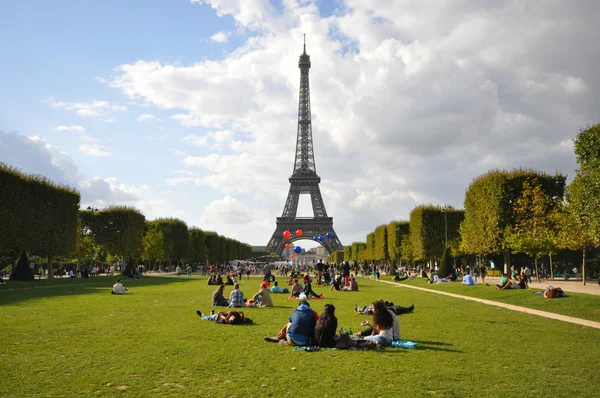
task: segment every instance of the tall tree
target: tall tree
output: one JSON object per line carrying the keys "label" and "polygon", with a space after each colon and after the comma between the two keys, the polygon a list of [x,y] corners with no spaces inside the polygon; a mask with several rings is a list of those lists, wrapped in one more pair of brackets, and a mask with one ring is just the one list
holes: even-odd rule
{"label": "tall tree", "polygon": [[514,226],[514,212],[513,205],[522,194],[523,183],[529,179],[537,181],[546,195],[550,196],[554,202],[564,196],[565,176],[558,174],[551,176],[543,172],[527,169],[516,169],[511,171],[499,170],[494,170],[475,178],[469,187],[465,195],[465,209],[464,220],[460,227],[463,250],[468,253],[473,253],[479,256],[494,253],[502,253],[504,258],[504,271],[508,272],[511,266],[510,248],[506,241],[504,233]]}
{"label": "tall tree", "polygon": [[374,239],[373,258],[374,260],[387,263],[390,260],[388,250],[388,233],[387,224],[377,226],[374,232]]}
{"label": "tall tree", "polygon": [[533,257],[538,281],[540,281],[538,261],[542,254],[547,254],[553,252],[556,232],[554,223],[555,217],[551,216],[557,209],[562,198],[552,197],[543,191],[540,183],[535,179],[528,179],[523,183],[521,196],[516,201],[513,206],[514,218],[513,224],[508,226],[505,235],[508,247],[513,251],[525,253]]}

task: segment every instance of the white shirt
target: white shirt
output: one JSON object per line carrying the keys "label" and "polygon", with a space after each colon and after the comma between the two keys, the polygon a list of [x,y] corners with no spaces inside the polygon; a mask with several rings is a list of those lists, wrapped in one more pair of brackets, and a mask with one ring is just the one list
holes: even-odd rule
{"label": "white shirt", "polygon": [[125,289],[121,283],[116,283],[113,287],[113,293],[118,294],[126,294],[126,290]]}

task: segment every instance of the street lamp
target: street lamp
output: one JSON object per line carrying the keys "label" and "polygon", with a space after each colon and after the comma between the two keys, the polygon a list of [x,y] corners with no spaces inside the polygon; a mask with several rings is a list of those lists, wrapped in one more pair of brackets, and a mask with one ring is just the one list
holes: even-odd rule
{"label": "street lamp", "polygon": [[[94,222],[93,215],[94,217],[94,212],[97,212],[98,210],[98,209],[92,206],[88,206],[87,209],[87,210],[91,211],[92,215],[92,226],[90,227],[93,227]],[[89,263],[91,267],[92,263],[93,248],[91,236],[90,237],[90,248]],[[92,230],[94,229],[92,228],[91,228]]]}

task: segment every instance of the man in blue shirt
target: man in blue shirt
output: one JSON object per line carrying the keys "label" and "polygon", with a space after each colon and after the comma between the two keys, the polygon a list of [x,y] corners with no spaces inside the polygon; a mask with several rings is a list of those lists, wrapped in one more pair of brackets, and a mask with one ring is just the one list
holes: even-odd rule
{"label": "man in blue shirt", "polygon": [[316,313],[311,309],[307,300],[300,300],[300,305],[294,310],[283,329],[278,333],[277,338],[266,337],[265,340],[270,341],[278,341],[282,345],[303,346],[307,346],[311,344],[311,340],[314,334],[317,318]]}

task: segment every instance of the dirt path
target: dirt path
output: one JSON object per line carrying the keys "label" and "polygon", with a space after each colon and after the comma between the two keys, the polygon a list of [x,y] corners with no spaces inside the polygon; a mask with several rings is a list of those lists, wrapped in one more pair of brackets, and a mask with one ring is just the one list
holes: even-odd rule
{"label": "dirt path", "polygon": [[594,328],[600,329],[600,322],[593,321],[557,314],[528,308],[509,304],[501,303],[489,300],[479,298],[464,296],[452,293],[437,291],[425,288],[397,283],[388,281],[382,281],[381,282],[387,283],[398,287],[407,288],[453,297],[482,303],[525,313],[531,314],[548,318],[581,325]]}

